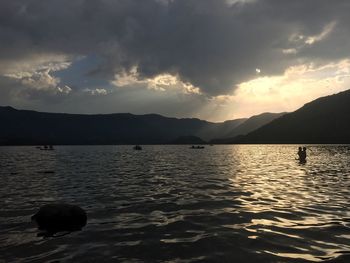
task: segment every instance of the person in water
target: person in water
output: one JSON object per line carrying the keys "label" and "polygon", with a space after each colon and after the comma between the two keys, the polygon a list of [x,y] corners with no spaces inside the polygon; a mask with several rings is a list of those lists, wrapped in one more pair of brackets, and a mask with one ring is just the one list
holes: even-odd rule
{"label": "person in water", "polygon": [[298,159],[300,160],[302,156],[302,147],[299,147],[298,149],[298,153],[297,153],[299,158]]}
{"label": "person in water", "polygon": [[299,161],[306,161],[307,154],[306,153],[306,147],[299,147],[298,149],[298,153],[297,153],[299,157]]}
{"label": "person in water", "polygon": [[302,159],[305,160],[306,160],[307,157],[306,148],[307,147],[303,147],[302,154]]}

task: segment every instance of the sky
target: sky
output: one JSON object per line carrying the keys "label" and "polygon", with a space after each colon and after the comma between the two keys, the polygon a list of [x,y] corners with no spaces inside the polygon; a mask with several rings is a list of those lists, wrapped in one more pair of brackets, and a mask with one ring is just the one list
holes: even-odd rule
{"label": "sky", "polygon": [[350,0],[135,0],[0,0],[0,105],[50,112],[85,113],[104,113],[127,112],[138,114],[156,113],[171,117],[194,117],[216,122],[250,116],[264,112],[290,112],[319,97],[350,89]]}

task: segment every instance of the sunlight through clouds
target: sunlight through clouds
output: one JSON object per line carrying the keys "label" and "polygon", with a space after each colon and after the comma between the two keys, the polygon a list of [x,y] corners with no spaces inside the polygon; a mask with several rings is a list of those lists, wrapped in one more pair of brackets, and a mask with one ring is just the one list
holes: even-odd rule
{"label": "sunlight through clouds", "polygon": [[[319,97],[328,95],[348,89],[350,85],[350,60],[343,60],[337,63],[332,63],[316,67],[313,63],[288,68],[282,76],[263,76],[240,84],[238,88],[233,96],[226,97],[226,101],[230,100],[232,104],[232,114],[236,117],[246,117],[266,111],[272,112],[293,111],[302,106],[306,103]],[[217,99],[222,100],[219,96]]]}

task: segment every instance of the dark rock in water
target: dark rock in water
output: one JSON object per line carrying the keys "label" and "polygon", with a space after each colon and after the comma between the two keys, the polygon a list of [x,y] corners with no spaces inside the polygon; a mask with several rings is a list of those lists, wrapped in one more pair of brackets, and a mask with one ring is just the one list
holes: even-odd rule
{"label": "dark rock in water", "polygon": [[82,229],[86,225],[87,221],[87,216],[85,211],[81,208],[79,206],[61,203],[59,204],[50,204],[42,206],[36,214],[30,218],[37,223],[39,229],[45,231],[50,234],[54,234],[58,232],[65,231],[77,231]]}

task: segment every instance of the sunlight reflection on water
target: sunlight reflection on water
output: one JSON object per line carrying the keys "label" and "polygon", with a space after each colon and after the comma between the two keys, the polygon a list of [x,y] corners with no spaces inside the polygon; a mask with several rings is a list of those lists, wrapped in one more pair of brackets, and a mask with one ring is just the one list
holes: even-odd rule
{"label": "sunlight reflection on water", "polygon": [[[0,147],[0,175],[2,183],[0,197],[3,202],[0,211],[0,261],[65,261],[114,260],[130,262],[147,261],[171,261],[180,262],[205,261],[268,262],[321,261],[334,258],[350,252],[350,213],[348,209],[350,183],[349,176],[350,146],[310,146],[308,162],[302,165],[295,160],[297,147],[292,145],[242,145],[238,146],[208,146],[202,150],[193,150],[186,146],[144,146],[142,151],[134,151],[128,146],[102,146],[58,147],[53,152],[44,152],[31,147]],[[89,219],[85,229],[60,238],[44,239],[36,236],[37,230],[29,219],[41,205],[56,201],[63,201],[78,204],[87,210]]]}

